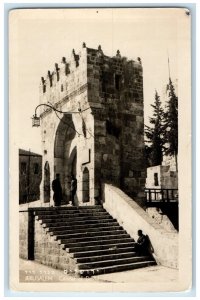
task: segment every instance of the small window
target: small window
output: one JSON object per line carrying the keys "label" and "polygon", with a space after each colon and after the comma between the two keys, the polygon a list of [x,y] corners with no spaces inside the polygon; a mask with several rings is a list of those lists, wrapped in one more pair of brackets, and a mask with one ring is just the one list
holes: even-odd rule
{"label": "small window", "polygon": [[120,128],[111,122],[112,121],[106,120],[106,129],[107,133],[116,137],[117,138],[119,138],[120,132]]}
{"label": "small window", "polygon": [[114,84],[113,79],[113,74],[110,72],[103,72],[102,75],[102,92],[108,92],[111,87],[113,87]]}
{"label": "small window", "polygon": [[121,75],[115,74],[115,86],[116,90],[120,90],[121,82]]}
{"label": "small window", "polygon": [[40,164],[36,163],[34,165],[34,174],[38,174],[39,172],[39,165]]}
{"label": "small window", "polygon": [[63,84],[61,84],[61,91],[62,93],[64,89],[63,88]]}
{"label": "small window", "polygon": [[159,185],[158,178],[158,173],[154,173],[154,185],[157,186]]}
{"label": "small window", "polygon": [[20,172],[22,175],[26,174],[26,165],[28,165],[24,162],[21,163],[21,168]]}

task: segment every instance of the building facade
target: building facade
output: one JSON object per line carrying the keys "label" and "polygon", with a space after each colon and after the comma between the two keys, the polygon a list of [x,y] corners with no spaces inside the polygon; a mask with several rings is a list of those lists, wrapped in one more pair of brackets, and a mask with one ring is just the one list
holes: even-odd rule
{"label": "building facade", "polygon": [[22,204],[34,201],[40,199],[40,185],[42,178],[42,156],[38,154],[28,151],[21,149],[19,149],[19,204]]}
{"label": "building facade", "polygon": [[41,195],[44,202],[52,201],[52,192],[48,189],[57,172],[59,173],[63,190],[64,201],[68,202],[70,197],[70,179],[72,173],[77,177],[77,202],[81,205],[98,203],[102,196],[101,185],[106,182],[121,188],[126,193],[142,204],[144,200],[144,189],[146,175],[144,161],[144,126],[143,103],[143,72],[141,59],[131,60],[121,56],[119,50],[114,57],[106,56],[100,46],[96,49],[87,48],[84,42],[81,50],[77,55],[73,49],[69,62],[63,57],[60,65],[56,64],[52,72],[48,71],[47,76],[41,78],[40,91],[40,104],[49,104],[57,109],[67,113],[63,114],[55,111],[50,107],[41,105],[41,132],[44,158],[42,167],[43,179],[41,186]]}

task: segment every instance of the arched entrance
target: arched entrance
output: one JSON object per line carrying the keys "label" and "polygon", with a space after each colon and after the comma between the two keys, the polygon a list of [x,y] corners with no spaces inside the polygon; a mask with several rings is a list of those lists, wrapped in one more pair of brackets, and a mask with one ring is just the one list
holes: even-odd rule
{"label": "arched entrance", "polygon": [[84,204],[85,202],[89,202],[90,200],[90,194],[89,190],[90,192],[89,181],[89,171],[87,167],[85,167],[83,171],[83,177],[82,186],[83,200]]}
{"label": "arched entrance", "polygon": [[73,121],[72,120],[72,115],[65,114],[58,125],[55,137],[54,150],[54,172],[60,174],[60,178],[63,191],[63,202],[68,203],[70,199],[70,193],[71,175],[77,176],[76,166],[77,156],[76,143],[75,139],[76,133]]}
{"label": "arched entrance", "polygon": [[43,188],[44,190],[44,203],[46,203],[50,202],[50,169],[48,161],[46,161],[44,168],[44,184]]}

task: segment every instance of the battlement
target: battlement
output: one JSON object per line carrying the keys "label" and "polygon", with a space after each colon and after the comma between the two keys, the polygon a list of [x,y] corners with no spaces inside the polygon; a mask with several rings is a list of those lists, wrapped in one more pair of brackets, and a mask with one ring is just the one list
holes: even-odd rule
{"label": "battlement", "polygon": [[[72,51],[71,58],[69,62],[66,59],[66,57],[62,57],[60,64],[56,63],[55,64],[53,71],[48,70],[46,77],[41,77],[41,81],[40,85],[42,93],[46,93],[49,88],[54,87],[56,86],[58,82],[63,82],[63,80],[67,78],[78,66],[79,68],[79,61],[81,60],[80,57],[83,56],[85,51],[81,51],[78,55],[76,54],[74,48]],[[60,85],[61,91],[64,90],[64,86]]]}
{"label": "battlement", "polygon": [[90,66],[94,64],[100,66],[101,72],[110,72],[121,73],[123,70],[125,65],[127,66],[141,69],[141,60],[139,57],[135,60],[129,60],[125,57],[121,56],[120,52],[118,49],[115,56],[111,57],[105,55],[100,45],[99,45],[97,49],[88,48],[84,42],[81,50],[77,55],[74,49],[72,51],[71,56],[69,61],[66,60],[66,57],[62,57],[60,64],[56,63],[55,64],[53,71],[48,70],[46,77],[41,77],[40,88],[40,94],[48,93],[48,91],[55,87],[61,91],[59,92],[63,92],[68,89],[69,83],[74,81],[73,75],[82,72],[82,78],[85,70],[86,79],[88,70],[90,70]]}

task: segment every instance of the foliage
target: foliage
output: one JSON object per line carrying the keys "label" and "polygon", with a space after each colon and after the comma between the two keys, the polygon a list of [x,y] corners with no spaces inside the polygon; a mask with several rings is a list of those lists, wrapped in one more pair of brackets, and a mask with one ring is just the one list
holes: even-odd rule
{"label": "foliage", "polygon": [[153,105],[151,105],[153,108],[153,117],[150,118],[150,124],[153,126],[145,126],[145,133],[147,138],[147,142],[150,143],[150,149],[147,150],[150,155],[151,166],[159,165],[163,162],[162,161],[164,146],[165,142],[163,138],[164,136],[164,129],[163,124],[164,116],[164,112],[161,104],[160,97],[156,90],[155,95],[155,100]]}
{"label": "foliage", "polygon": [[169,95],[169,99],[167,105],[167,110],[164,115],[164,119],[165,135],[164,137],[168,145],[165,151],[166,156],[167,155],[174,156],[172,155],[177,156],[178,152],[178,98],[175,93],[175,89],[170,77],[168,87]]}

